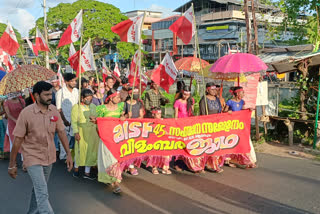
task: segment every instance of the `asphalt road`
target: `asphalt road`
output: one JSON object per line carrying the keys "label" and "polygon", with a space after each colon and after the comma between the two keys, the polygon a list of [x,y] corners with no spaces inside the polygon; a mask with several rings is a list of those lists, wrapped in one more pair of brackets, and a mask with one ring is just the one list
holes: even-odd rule
{"label": "asphalt road", "polygon": [[[123,193],[119,196],[112,194],[109,187],[96,181],[92,181],[74,178],[67,172],[63,163],[59,162],[55,164],[50,178],[49,185],[50,202],[56,214],[70,214],[117,213],[121,214],[132,213],[146,214],[169,213],[193,214],[212,213],[230,214],[253,213],[283,213],[294,214],[311,213],[320,214],[320,162],[316,161],[285,158],[263,154],[258,154],[259,168],[247,170],[237,169],[225,167],[222,174],[206,172],[205,174],[194,174],[190,172],[174,173],[170,175],[154,175],[144,169],[139,169],[140,176],[133,176],[125,174],[122,185]],[[15,214],[26,213],[29,203],[32,185],[28,174],[19,170],[17,180],[10,179],[7,173],[8,161],[0,160],[0,214]]]}

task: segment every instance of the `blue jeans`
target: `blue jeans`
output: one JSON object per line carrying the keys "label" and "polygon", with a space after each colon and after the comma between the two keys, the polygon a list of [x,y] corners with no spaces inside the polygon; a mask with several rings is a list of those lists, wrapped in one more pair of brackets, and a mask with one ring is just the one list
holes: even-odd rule
{"label": "blue jeans", "polygon": [[49,197],[47,183],[49,179],[52,168],[52,165],[46,166],[36,165],[34,165],[27,168],[28,173],[32,181],[33,185],[32,194],[30,203],[29,210],[26,214],[54,214],[53,210],[49,202]]}

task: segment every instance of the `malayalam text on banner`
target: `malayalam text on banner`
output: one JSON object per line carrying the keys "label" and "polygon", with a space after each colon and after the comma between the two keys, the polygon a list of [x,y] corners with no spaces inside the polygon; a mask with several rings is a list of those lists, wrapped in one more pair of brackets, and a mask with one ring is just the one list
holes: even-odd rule
{"label": "malayalam text on banner", "polygon": [[226,113],[204,116],[174,119],[164,119],[160,120],[152,119],[130,119],[123,121],[116,118],[97,118],[98,129],[101,139],[116,159],[121,162],[133,158],[152,155],[160,155],[164,156],[171,155],[182,155],[190,157],[211,156],[218,156],[228,154],[242,154],[250,152],[249,137],[250,139],[250,120],[251,112],[248,110],[244,110],[230,114]]}

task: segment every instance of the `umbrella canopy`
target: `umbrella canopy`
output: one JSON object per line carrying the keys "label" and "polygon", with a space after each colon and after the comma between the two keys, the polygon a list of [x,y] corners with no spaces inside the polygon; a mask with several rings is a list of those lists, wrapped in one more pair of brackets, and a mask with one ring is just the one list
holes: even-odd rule
{"label": "umbrella canopy", "polygon": [[226,79],[224,80],[238,78],[240,74],[242,74],[249,75],[253,73],[260,72],[265,73],[265,72],[268,68],[268,66],[258,57],[252,54],[244,53],[235,53],[237,54],[232,54],[224,56],[218,59],[209,70],[214,73],[213,74],[214,78],[219,79]]}
{"label": "umbrella canopy", "polygon": [[201,59],[201,64],[199,58],[193,57],[183,57],[185,58],[180,59],[175,62],[175,67],[176,65],[177,70],[184,70],[192,72],[200,72],[202,65],[202,68],[204,68],[210,64],[206,61]]}
{"label": "umbrella canopy", "polygon": [[[203,69],[203,73],[204,77],[212,79],[220,79],[222,78],[217,78],[214,74],[214,73],[210,71],[210,68],[214,65],[212,64],[211,64],[207,66]],[[247,80],[244,74],[240,74],[240,82],[247,82]],[[228,79],[223,79],[230,82],[238,81],[238,78],[232,78]]]}
{"label": "umbrella canopy", "polygon": [[37,65],[23,65],[4,76],[2,80],[0,82],[0,95],[6,95],[10,93],[13,93],[21,91],[27,88],[29,88],[39,81],[45,81],[50,79],[57,74],[54,72],[41,66]]}

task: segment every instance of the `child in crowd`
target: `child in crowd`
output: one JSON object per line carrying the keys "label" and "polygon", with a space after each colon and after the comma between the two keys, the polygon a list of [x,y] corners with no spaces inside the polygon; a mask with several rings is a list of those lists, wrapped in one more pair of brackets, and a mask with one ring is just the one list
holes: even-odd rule
{"label": "child in crowd", "polygon": [[[147,161],[147,167],[151,166],[152,168],[152,173],[156,175],[159,174],[158,167],[161,168],[162,168],[162,174],[168,174],[166,175],[172,174],[172,173],[169,168],[169,164],[171,159],[171,156],[149,156],[148,160]],[[159,107],[156,107],[152,108],[152,114],[153,118],[158,120],[162,119],[161,108]]]}

